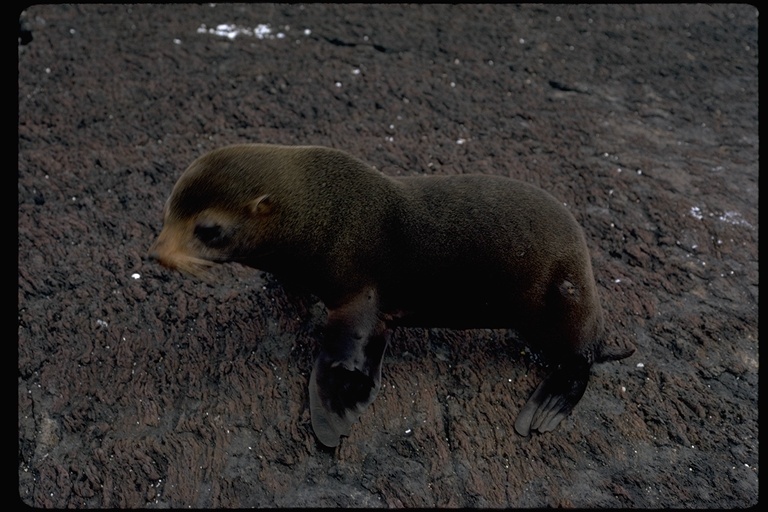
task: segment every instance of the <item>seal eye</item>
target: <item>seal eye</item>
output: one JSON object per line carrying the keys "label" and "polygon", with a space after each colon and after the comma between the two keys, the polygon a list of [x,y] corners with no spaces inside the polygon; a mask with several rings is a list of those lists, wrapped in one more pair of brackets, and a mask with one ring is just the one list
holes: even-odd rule
{"label": "seal eye", "polygon": [[204,244],[211,247],[220,247],[226,245],[227,239],[221,225],[212,223],[202,223],[195,226],[194,231],[195,236]]}

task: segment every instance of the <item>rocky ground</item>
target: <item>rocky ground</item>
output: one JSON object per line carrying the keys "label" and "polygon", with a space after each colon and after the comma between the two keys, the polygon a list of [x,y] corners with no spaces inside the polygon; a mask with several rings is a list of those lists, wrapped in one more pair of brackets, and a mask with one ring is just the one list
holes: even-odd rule
{"label": "rocky ground", "polygon": [[[749,5],[236,5],[53,5],[35,5],[21,13],[18,53],[18,489],[21,502],[38,507],[567,507],[698,508],[745,507],[758,502],[758,12]],[[289,295],[271,276],[233,264],[215,268],[213,284],[163,269],[145,256],[160,228],[163,204],[178,176],[195,157],[218,146],[246,141],[334,146],[346,150],[391,175],[477,173],[509,175],[539,185],[567,203],[586,231],[611,335],[638,346],[631,358],[594,367],[590,386],[574,413],[553,433],[522,438],[512,428],[515,415],[547,370],[511,331],[397,330],[386,357],[381,394],[337,450],[323,449],[311,433],[306,386],[325,309],[311,297]]]}

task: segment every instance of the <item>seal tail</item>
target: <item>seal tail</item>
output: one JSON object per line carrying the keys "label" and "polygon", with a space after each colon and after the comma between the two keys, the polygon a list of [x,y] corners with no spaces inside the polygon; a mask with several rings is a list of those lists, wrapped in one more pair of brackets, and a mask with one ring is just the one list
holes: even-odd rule
{"label": "seal tail", "polygon": [[613,343],[604,343],[599,345],[596,350],[594,358],[594,362],[599,363],[610,361],[620,360],[630,356],[636,351],[636,347],[630,342],[625,342],[625,344]]}

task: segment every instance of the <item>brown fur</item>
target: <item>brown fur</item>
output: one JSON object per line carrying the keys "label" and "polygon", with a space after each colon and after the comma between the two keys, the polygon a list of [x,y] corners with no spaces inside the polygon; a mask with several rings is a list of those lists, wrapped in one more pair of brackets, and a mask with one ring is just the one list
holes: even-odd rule
{"label": "brown fur", "polygon": [[372,401],[379,387],[381,362],[390,328],[396,325],[464,328],[479,327],[513,327],[561,364],[552,377],[544,381],[519,416],[515,428],[524,435],[531,429],[549,431],[569,412],[584,392],[592,363],[628,356],[632,350],[617,350],[602,341],[603,319],[583,232],[567,209],[548,193],[514,179],[486,176],[390,178],[339,150],[317,147],[291,147],[253,144],[223,147],[198,158],[178,180],[166,205],[163,230],[149,252],[165,266],[201,275],[212,263],[234,261],[274,273],[279,278],[317,295],[329,309],[329,322],[310,382],[310,404],[315,432],[323,443],[332,447]]}

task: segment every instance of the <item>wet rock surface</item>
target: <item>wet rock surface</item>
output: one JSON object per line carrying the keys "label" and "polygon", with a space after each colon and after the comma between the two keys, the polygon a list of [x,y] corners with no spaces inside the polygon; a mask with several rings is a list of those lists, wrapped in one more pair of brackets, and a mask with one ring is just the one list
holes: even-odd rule
{"label": "wet rock surface", "polygon": [[[757,9],[744,5],[440,6],[207,4],[203,5],[37,5],[21,13],[19,42],[18,275],[18,482],[21,501],[37,507],[268,507],[345,506],[374,507],[744,507],[758,502],[758,148]],[[235,265],[217,267],[213,284],[166,270],[146,258],[147,248],[160,229],[163,204],[178,176],[194,158],[213,148],[236,142],[319,144],[342,148],[391,175],[475,173],[510,175],[545,188],[569,206],[587,234],[611,336],[638,346],[630,359],[594,366],[588,390],[574,412],[552,433],[522,438],[513,431],[514,418],[547,369],[513,331],[420,329],[397,330],[386,356],[381,394],[335,451],[322,448],[311,433],[306,387],[325,310],[311,297],[292,295],[268,274]]]}

